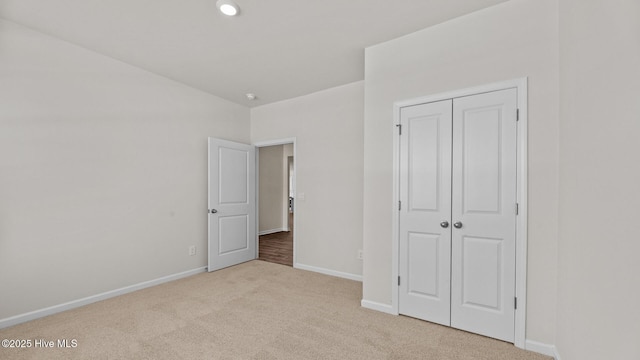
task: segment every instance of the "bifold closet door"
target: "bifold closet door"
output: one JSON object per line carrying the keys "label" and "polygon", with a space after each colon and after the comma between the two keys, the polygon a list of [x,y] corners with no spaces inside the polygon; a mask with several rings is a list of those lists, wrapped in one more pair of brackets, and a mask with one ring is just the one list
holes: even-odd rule
{"label": "bifold closet door", "polygon": [[401,123],[403,135],[401,139],[400,231],[399,246],[400,265],[399,304],[399,313],[445,325],[450,325],[450,267],[451,235],[449,221],[451,214],[451,199],[452,101],[449,100],[438,102],[401,108]]}
{"label": "bifold closet door", "polygon": [[402,108],[400,114],[402,134],[400,138],[400,154],[399,281],[399,313],[406,315],[511,342],[514,338],[516,187],[516,89],[503,90]]}
{"label": "bifold closet door", "polygon": [[452,206],[452,237],[451,326],[468,331],[511,342],[514,337],[516,199],[516,139],[517,125],[516,88],[453,99],[453,147]]}

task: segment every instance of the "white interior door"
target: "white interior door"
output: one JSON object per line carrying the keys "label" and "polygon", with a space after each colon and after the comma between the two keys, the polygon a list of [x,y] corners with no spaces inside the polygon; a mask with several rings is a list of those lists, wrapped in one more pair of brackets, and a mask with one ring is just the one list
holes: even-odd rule
{"label": "white interior door", "polygon": [[251,260],[256,258],[255,193],[255,150],[254,146],[213,138],[209,138],[209,210],[208,219],[209,227],[208,246],[209,250],[208,263],[208,271],[213,271]]}
{"label": "white interior door", "polygon": [[514,340],[516,201],[516,108],[517,93],[515,88],[454,99],[453,114],[453,165],[452,198],[452,287],[451,326],[461,329],[510,342]]}
{"label": "white interior door", "polygon": [[413,106],[403,107],[400,111],[402,135],[400,139],[400,197],[401,203],[399,221],[399,313],[503,340],[513,342],[515,333],[514,317],[515,285],[516,187],[517,92],[515,88]]}
{"label": "white interior door", "polygon": [[452,100],[438,102],[401,108],[401,129],[404,135],[401,139],[400,234],[399,253],[400,259],[399,312],[406,315],[450,326],[450,245],[451,235],[449,223],[451,215],[451,178]]}

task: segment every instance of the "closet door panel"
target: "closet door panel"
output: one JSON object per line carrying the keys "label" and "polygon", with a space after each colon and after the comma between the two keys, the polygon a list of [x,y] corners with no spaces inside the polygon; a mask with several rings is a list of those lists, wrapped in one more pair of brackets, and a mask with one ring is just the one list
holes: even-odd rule
{"label": "closet door panel", "polygon": [[402,108],[401,113],[402,134],[401,139],[401,153],[400,196],[401,200],[400,221],[400,244],[399,249],[400,263],[399,310],[402,314],[450,326],[450,267],[451,233],[449,227],[441,227],[440,223],[450,219],[451,177],[451,118],[452,102],[448,100]]}
{"label": "closet door panel", "polygon": [[453,99],[452,201],[452,221],[455,225],[452,230],[451,326],[476,333],[512,342],[514,337],[516,186],[516,104],[517,94],[515,88],[499,91]]}

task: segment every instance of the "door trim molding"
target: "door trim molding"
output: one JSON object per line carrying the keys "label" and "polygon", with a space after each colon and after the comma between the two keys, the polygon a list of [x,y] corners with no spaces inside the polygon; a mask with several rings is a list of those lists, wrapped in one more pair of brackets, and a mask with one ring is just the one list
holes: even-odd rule
{"label": "door trim molding", "polygon": [[525,349],[526,314],[527,302],[527,234],[528,217],[527,180],[527,148],[528,113],[527,108],[527,77],[517,79],[509,80],[490,84],[405,100],[394,102],[393,109],[393,159],[392,246],[392,274],[391,279],[392,299],[391,310],[393,314],[399,314],[399,287],[397,281],[399,274],[399,211],[397,211],[397,205],[400,199],[399,189],[400,179],[400,136],[395,125],[400,123],[400,109],[404,107],[473,95],[512,88],[517,88],[517,106],[519,110],[519,119],[517,129],[517,173],[516,185],[517,193],[516,198],[519,205],[519,213],[516,219],[516,295],[518,299],[518,307],[515,311],[514,338],[514,346]]}
{"label": "door trim molding", "polygon": [[[256,240],[256,260],[259,256],[259,235],[259,223],[259,148],[280,145],[293,144],[293,156],[294,160],[293,165],[293,184],[294,192],[297,197],[297,150],[296,137],[287,138],[270,140],[255,142],[251,145],[255,146],[256,152]],[[293,210],[293,267],[296,268],[296,259],[297,257],[296,244],[297,220],[299,216],[296,216],[297,210],[297,206],[294,205]]]}

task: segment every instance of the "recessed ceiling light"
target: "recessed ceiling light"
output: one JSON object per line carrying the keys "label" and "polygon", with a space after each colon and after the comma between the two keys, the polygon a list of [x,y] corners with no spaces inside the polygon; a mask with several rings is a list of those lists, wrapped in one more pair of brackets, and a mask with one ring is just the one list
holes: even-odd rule
{"label": "recessed ceiling light", "polygon": [[217,0],[216,5],[221,12],[225,15],[230,16],[234,16],[239,14],[240,10],[239,6],[233,1],[231,0]]}
{"label": "recessed ceiling light", "polygon": [[257,98],[257,96],[255,94],[251,93],[247,93],[246,96],[248,100],[256,100]]}

